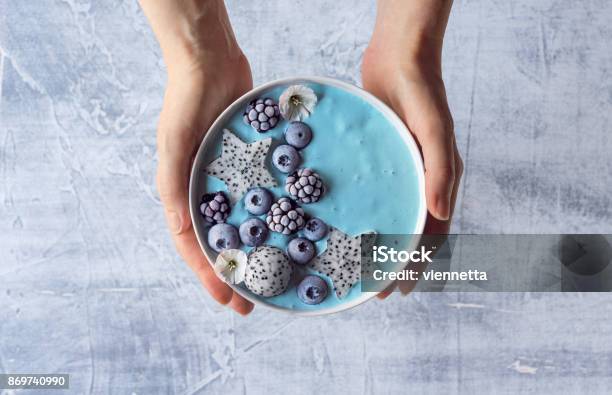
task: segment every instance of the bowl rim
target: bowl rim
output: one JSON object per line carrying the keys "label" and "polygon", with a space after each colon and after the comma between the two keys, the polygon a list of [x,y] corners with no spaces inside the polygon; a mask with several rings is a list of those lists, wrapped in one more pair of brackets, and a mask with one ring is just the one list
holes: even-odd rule
{"label": "bowl rim", "polygon": [[[196,217],[199,213],[199,198],[196,194],[195,185],[203,167],[203,160],[205,147],[216,129],[222,128],[227,119],[233,115],[238,108],[243,106],[246,101],[257,97],[264,91],[280,85],[291,85],[307,83],[313,83],[330,86],[344,90],[361,98],[381,112],[393,126],[409,149],[417,171],[420,201],[414,235],[411,241],[411,248],[417,244],[424,229],[427,215],[427,210],[425,196],[425,183],[424,166],[421,154],[417,144],[409,129],[396,113],[383,102],[372,94],[357,86],[331,77],[311,76],[298,76],[276,79],[255,87],[238,98],[217,117],[205,134],[196,153],[192,165],[189,182],[189,208],[192,226],[201,250],[212,267],[214,261],[205,248],[206,242],[202,227]],[[362,304],[376,296],[378,292],[362,292],[362,295],[349,302],[339,304],[333,307],[315,310],[298,310],[281,307],[257,298],[236,285],[228,284],[238,294],[256,305],[262,305],[273,310],[301,316],[315,316],[332,314],[350,309]]]}

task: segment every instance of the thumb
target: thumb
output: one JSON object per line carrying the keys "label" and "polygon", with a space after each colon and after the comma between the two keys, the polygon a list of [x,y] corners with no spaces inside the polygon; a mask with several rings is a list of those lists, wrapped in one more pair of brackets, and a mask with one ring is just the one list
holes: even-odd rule
{"label": "thumb", "polygon": [[159,128],[158,137],[158,151],[159,159],[157,173],[157,185],[161,200],[163,204],[166,218],[170,231],[177,236],[190,228],[191,222],[189,211],[188,184],[193,146],[193,141],[190,137],[191,133],[179,132],[170,132],[166,129]]}
{"label": "thumb", "polygon": [[442,82],[436,83],[418,82],[411,88],[411,95],[407,95],[401,106],[404,119],[410,130],[414,134],[422,152],[425,172],[425,183],[427,206],[432,216],[442,221],[448,220],[451,212],[451,198],[455,177],[454,138],[452,117],[449,110]]}
{"label": "thumb", "polygon": [[198,80],[180,79],[167,85],[164,102],[160,116],[157,137],[158,163],[157,184],[170,231],[175,235],[182,234],[190,228],[191,224],[188,193],[189,176],[193,157],[201,139],[201,132],[207,123],[206,114],[202,112],[203,104],[202,91],[202,82]]}

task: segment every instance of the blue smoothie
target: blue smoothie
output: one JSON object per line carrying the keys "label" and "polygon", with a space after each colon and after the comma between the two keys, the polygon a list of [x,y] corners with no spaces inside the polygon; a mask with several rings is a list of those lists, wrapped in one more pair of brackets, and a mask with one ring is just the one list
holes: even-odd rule
{"label": "blue smoothie", "polygon": [[[309,216],[318,217],[330,225],[352,236],[373,231],[380,234],[402,234],[421,233],[418,228],[420,196],[417,168],[407,145],[388,119],[377,109],[361,98],[338,87],[312,83],[306,83],[318,96],[318,102],[312,114],[304,120],[312,129],[313,135],[311,143],[300,151],[303,161],[301,167],[308,167],[320,174],[327,188],[324,196],[316,203],[300,205]],[[348,295],[340,300],[333,291],[331,280],[326,278],[330,290],[326,299],[318,305],[307,305],[297,297],[296,288],[300,278],[309,272],[325,277],[309,269],[294,265],[295,281],[283,294],[268,298],[252,295],[263,301],[283,308],[295,310],[311,310],[326,309],[350,302],[361,296],[360,283],[355,284]],[[289,122],[282,119],[275,128],[265,133],[259,133],[243,122],[243,108],[232,115],[230,121],[224,126],[246,142],[250,142],[271,137],[274,141],[267,157],[268,168],[278,183],[278,187],[270,188],[276,199],[287,195],[284,189],[286,175],[278,171],[271,163],[272,152],[276,146],[285,143],[283,133]],[[237,227],[251,215],[246,211],[243,199],[234,205],[227,222]],[[217,133],[205,155],[205,163],[209,163],[221,154],[221,133]],[[266,244],[285,250],[289,240],[295,236],[286,236],[271,231]],[[206,175],[206,191],[227,191],[225,184],[216,178]],[[259,97],[270,97],[276,101],[287,86],[278,86],[264,92]],[[318,255],[326,249],[326,238],[316,243]],[[246,252],[252,248],[243,246]]]}

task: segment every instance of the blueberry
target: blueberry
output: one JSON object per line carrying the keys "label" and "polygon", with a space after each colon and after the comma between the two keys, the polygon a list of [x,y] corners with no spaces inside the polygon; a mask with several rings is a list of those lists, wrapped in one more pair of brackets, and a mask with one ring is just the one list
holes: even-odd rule
{"label": "blueberry", "polygon": [[261,215],[267,213],[271,206],[273,201],[272,193],[268,190],[260,187],[256,187],[248,191],[245,196],[245,207],[248,212],[254,215]]}
{"label": "blueberry", "polygon": [[306,124],[302,122],[296,121],[292,121],[287,127],[284,134],[287,143],[298,149],[306,147],[310,142],[312,138],[312,132],[310,127]]}
{"label": "blueberry", "polygon": [[295,238],[289,242],[287,248],[287,252],[290,258],[297,264],[304,265],[310,261],[315,255],[315,248],[314,244],[310,241],[306,239],[302,238]]}
{"label": "blueberry", "polygon": [[300,163],[300,156],[296,149],[289,145],[279,145],[274,151],[272,156],[272,160],[275,167],[280,171],[284,173],[291,173],[297,168]]}
{"label": "blueberry", "polygon": [[208,245],[217,252],[221,252],[222,250],[239,248],[240,240],[238,232],[235,226],[225,223],[220,223],[211,227],[208,233]]}
{"label": "blueberry", "polygon": [[328,225],[319,218],[310,218],[307,222],[304,228],[303,232],[305,238],[312,241],[316,241],[320,240],[325,237],[328,231]]}
{"label": "blueberry", "polygon": [[297,288],[297,294],[300,299],[306,304],[313,305],[321,303],[326,297],[328,293],[328,287],[326,282],[321,277],[314,275],[308,275],[301,281]]}
{"label": "blueberry", "polygon": [[265,222],[258,218],[249,218],[239,226],[239,233],[242,243],[248,246],[255,247],[262,245],[266,239],[268,235],[268,231],[267,226]]}

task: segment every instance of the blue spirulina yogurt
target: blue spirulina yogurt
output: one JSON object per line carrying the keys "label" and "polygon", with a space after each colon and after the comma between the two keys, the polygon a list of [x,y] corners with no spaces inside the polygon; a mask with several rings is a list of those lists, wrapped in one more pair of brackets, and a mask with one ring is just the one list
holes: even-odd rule
{"label": "blue spirulina yogurt", "polygon": [[[312,114],[303,120],[312,129],[312,139],[308,145],[299,151],[302,158],[301,168],[312,168],[321,176],[326,188],[323,198],[314,203],[300,205],[309,217],[317,217],[346,234],[353,236],[373,231],[379,234],[403,234],[420,233],[419,224],[421,197],[418,168],[409,148],[389,119],[379,110],[362,98],[342,88],[306,81],[305,85],[313,90],[318,100]],[[293,278],[287,290],[279,295],[271,297],[252,296],[265,303],[291,310],[307,311],[336,308],[340,305],[353,302],[362,295],[360,283],[356,283],[341,299],[334,293],[332,279],[306,266],[294,265]],[[279,117],[278,124],[274,128],[260,133],[243,121],[244,108],[238,108],[222,127],[228,129],[244,142],[248,143],[272,137],[272,143],[266,159],[266,167],[279,186],[268,188],[276,199],[289,195],[285,190],[285,181],[288,175],[277,170],[271,163],[272,153],[278,145],[287,144],[283,134],[289,122]],[[327,297],[319,304],[307,304],[298,298],[297,289],[300,279],[309,274],[316,274],[327,282],[329,290]],[[230,216],[225,221],[237,228],[245,221],[254,216],[246,211],[244,197],[232,204]],[[206,165],[222,155],[222,133],[217,133],[209,140],[203,155]],[[277,247],[285,251],[290,240],[302,233],[288,236],[275,232],[270,232],[265,244]],[[204,188],[206,192],[227,191],[227,186],[218,178],[205,174]],[[279,85],[262,92],[259,97],[272,99],[277,103],[287,85]],[[323,254],[327,246],[327,237],[315,243],[317,254]],[[253,248],[241,245],[242,251],[249,252]],[[250,293],[243,283],[238,286]],[[266,214],[258,216],[265,222]]]}

